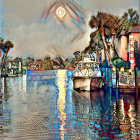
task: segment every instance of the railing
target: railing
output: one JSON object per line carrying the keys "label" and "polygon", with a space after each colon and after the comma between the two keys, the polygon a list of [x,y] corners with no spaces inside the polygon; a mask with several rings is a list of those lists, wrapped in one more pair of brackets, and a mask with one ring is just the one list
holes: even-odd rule
{"label": "railing", "polygon": [[94,61],[89,62],[85,62],[83,61],[82,63],[82,61],[78,63],[77,64],[75,71],[72,73],[72,76],[97,76],[100,71],[99,63],[97,62],[92,62]]}

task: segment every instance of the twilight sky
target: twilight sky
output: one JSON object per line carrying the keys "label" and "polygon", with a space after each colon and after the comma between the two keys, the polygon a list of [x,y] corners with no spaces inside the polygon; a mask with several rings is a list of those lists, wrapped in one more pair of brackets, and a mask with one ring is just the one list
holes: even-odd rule
{"label": "twilight sky", "polygon": [[3,20],[6,27],[4,37],[5,35],[5,40],[12,40],[15,46],[11,51],[9,55],[14,57],[19,56],[33,56],[38,58],[42,58],[48,55],[54,57],[60,55],[64,57],[72,56],[72,53],[77,50],[83,50],[88,44],[90,39],[89,36],[92,31],[88,25],[88,22],[92,14],[96,15],[97,11],[103,11],[114,14],[118,16],[122,15],[124,11],[130,8],[134,8],[135,10],[139,10],[139,0],[75,0],[79,6],[83,8],[85,12],[86,17],[85,19],[86,23],[83,27],[85,34],[82,38],[72,43],[70,42],[73,38],[79,31],[77,27],[69,19],[67,22],[67,28],[64,28],[54,17],[50,16],[46,23],[40,23],[41,14],[44,8],[49,8],[50,4],[56,0],[0,0],[0,6],[4,7]]}

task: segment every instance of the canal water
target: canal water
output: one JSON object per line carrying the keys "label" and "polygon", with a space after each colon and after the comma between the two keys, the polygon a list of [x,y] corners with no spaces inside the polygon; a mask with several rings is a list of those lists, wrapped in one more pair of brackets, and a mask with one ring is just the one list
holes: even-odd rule
{"label": "canal water", "polygon": [[117,97],[111,89],[102,89],[97,91],[91,92],[80,92],[73,91],[73,87],[71,77],[71,71],[60,70],[58,71],[49,71],[50,74],[43,78],[35,76],[28,76],[28,74],[23,76],[7,78],[1,78],[0,81],[0,140],[97,140],[130,139],[140,139],[140,101],[135,99],[135,95],[130,94],[122,94]]}

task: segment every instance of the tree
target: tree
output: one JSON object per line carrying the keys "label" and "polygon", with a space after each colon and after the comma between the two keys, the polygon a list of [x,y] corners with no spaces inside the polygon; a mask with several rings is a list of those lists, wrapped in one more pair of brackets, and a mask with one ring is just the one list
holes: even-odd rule
{"label": "tree", "polygon": [[2,59],[2,63],[1,66],[3,67],[7,57],[9,50],[14,47],[13,43],[11,41],[7,41],[4,43],[2,38],[0,38],[0,49],[2,49],[4,53],[4,55]]}
{"label": "tree", "polygon": [[[95,42],[96,42],[96,38],[98,40],[97,47],[95,47],[96,51],[98,51],[98,46],[100,46],[101,46],[102,42],[101,44],[101,40],[103,43],[104,53],[109,67],[112,64],[110,63],[111,61],[113,65],[117,67],[125,66],[125,68],[128,68],[129,66],[129,62],[125,61],[121,58],[119,56],[116,50],[114,41],[117,35],[118,35],[118,31],[117,33],[119,27],[121,26],[122,22],[119,18],[113,15],[107,13],[99,12],[98,13],[96,17],[92,16],[91,20],[90,20],[89,24],[91,28],[95,28],[95,27],[99,30],[95,31],[98,32],[99,32],[98,37],[98,39],[97,37],[93,39],[93,42],[91,39],[90,46],[92,46],[94,41]],[[113,52],[113,57],[111,57],[110,52],[109,52],[106,39],[108,37],[112,38],[111,39],[111,48]],[[99,45],[99,41],[100,41],[100,45]],[[95,32],[93,33],[92,34],[96,33]],[[100,35],[101,37],[101,38],[99,37]]]}
{"label": "tree", "polygon": [[21,57],[17,57],[13,60],[18,61],[20,61],[18,62],[22,61],[22,58]]}
{"label": "tree", "polygon": [[104,46],[101,35],[98,29],[97,31],[96,31],[92,33],[91,32],[90,39],[91,39],[88,48],[87,46],[83,52],[86,53],[94,52],[102,50],[104,47]]}
{"label": "tree", "polygon": [[[111,45],[114,51],[115,49],[114,40],[115,38],[116,30],[118,26],[118,21],[119,21],[118,17],[114,16],[113,15],[101,12],[98,12],[97,16],[96,17],[92,16],[90,21],[89,24],[91,28],[96,28],[94,27],[98,28],[99,34],[101,37],[101,41],[102,39],[105,55],[105,56],[107,60],[109,66],[110,66],[111,56],[109,52],[106,40],[106,36],[111,36],[112,40]],[[116,50],[115,52],[116,56],[118,56]],[[90,43],[94,42],[95,41],[91,41]],[[92,45],[94,44],[89,44]],[[101,42],[100,44],[102,44]],[[98,47],[98,44],[97,45]]]}
{"label": "tree", "polygon": [[3,49],[4,47],[3,40],[0,36],[0,49]]}
{"label": "tree", "polygon": [[130,28],[131,27],[137,25],[139,25],[140,24],[139,19],[139,15],[137,11],[132,9],[128,9],[128,11],[123,14],[123,15],[119,20],[119,24],[118,28],[117,33],[119,33],[123,30],[129,30]]}
{"label": "tree", "polygon": [[57,65],[59,65],[61,69],[64,69],[65,68],[65,64],[62,58],[62,57],[59,56],[55,58],[54,61]]}

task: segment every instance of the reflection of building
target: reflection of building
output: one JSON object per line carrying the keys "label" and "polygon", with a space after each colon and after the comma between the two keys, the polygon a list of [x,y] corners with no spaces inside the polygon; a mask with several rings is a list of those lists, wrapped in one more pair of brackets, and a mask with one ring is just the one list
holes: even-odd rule
{"label": "reflection of building", "polygon": [[136,123],[135,124],[136,116],[136,110],[135,101],[135,97],[126,95],[124,96],[125,95],[121,95],[121,98],[123,99],[119,99],[118,104],[119,102],[118,111],[120,125],[120,129],[122,134],[123,134],[123,138],[127,138],[138,139],[136,138],[137,136],[135,135]]}
{"label": "reflection of building", "polygon": [[0,92],[0,135],[1,139],[4,139],[4,136],[10,132],[11,130],[11,112],[10,108],[11,110],[9,103],[6,101],[8,100],[10,96],[9,97],[9,93],[7,89],[9,86],[7,85],[7,81],[5,77],[3,77],[2,79],[1,77],[1,82],[0,87],[1,85]]}

